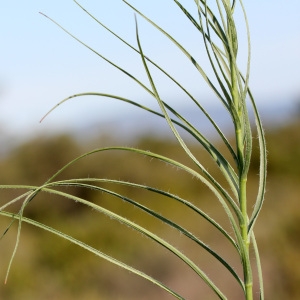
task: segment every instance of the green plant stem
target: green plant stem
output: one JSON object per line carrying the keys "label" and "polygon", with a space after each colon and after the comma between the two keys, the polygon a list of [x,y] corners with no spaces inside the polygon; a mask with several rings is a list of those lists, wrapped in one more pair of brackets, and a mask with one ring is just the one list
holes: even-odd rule
{"label": "green plant stem", "polygon": [[246,300],[253,300],[253,285],[252,270],[250,261],[249,250],[250,241],[248,233],[248,222],[249,222],[247,210],[247,175],[248,171],[247,162],[248,156],[247,149],[245,149],[245,138],[248,119],[246,118],[244,113],[245,107],[242,102],[244,101],[239,92],[238,77],[238,72],[236,64],[236,53],[237,55],[235,28],[232,26],[231,17],[227,15],[228,19],[228,27],[229,35],[231,39],[228,51],[229,61],[230,59],[231,80],[232,112],[232,116],[234,120],[235,128],[236,142],[238,162],[239,182],[239,199],[240,209],[243,217],[240,221],[240,227],[243,245],[242,257],[243,269],[244,273],[245,293]]}
{"label": "green plant stem", "polygon": [[242,260],[243,260],[244,276],[245,288],[246,300],[253,300],[253,292],[252,290],[253,286],[252,271],[249,254],[249,249],[250,241],[248,233],[248,223],[249,221],[247,211],[247,170],[245,170],[244,155],[244,151],[243,132],[240,128],[236,132],[237,148],[239,160],[239,175],[240,179],[239,184],[239,200],[241,212],[243,216],[242,220],[240,222],[240,226],[241,234],[243,242],[243,248],[244,248]]}
{"label": "green plant stem", "polygon": [[244,255],[243,259],[244,277],[245,286],[246,300],[251,300],[253,299],[253,295],[252,286],[253,288],[252,270],[250,262],[249,252],[249,248],[250,242],[248,235],[248,219],[246,203],[247,204],[246,190],[247,176],[243,174],[241,177],[240,186],[240,196],[241,210],[244,217],[243,220],[240,225],[241,233],[244,245]]}
{"label": "green plant stem", "polygon": [[[240,226],[241,234],[243,242],[243,248],[244,248],[242,260],[243,260],[244,276],[245,288],[246,300],[253,300],[253,293],[252,289],[253,287],[252,270],[250,262],[249,251],[250,240],[248,234],[248,226],[247,201],[247,169],[245,169],[244,141],[244,132],[242,126],[243,122],[239,122],[240,126],[236,130],[236,135],[237,149],[239,161],[239,166],[238,164],[240,178],[239,183],[239,200],[241,212],[243,216],[240,222]],[[243,119],[243,113],[239,109],[238,112],[239,120]],[[239,94],[235,94],[236,96]]]}

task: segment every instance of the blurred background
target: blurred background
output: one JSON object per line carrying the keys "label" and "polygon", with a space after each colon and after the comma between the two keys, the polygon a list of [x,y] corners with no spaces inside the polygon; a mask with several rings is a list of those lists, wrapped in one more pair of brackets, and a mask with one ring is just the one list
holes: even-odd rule
{"label": "blurred background", "polygon": [[[96,147],[111,145],[133,146],[172,156],[182,161],[187,159],[176,144],[165,122],[132,106],[113,99],[94,97],[74,98],[55,110],[40,124],[40,119],[61,100],[73,94],[85,92],[99,92],[123,96],[157,110],[157,104],[141,87],[76,41],[39,12],[46,14],[108,59],[114,61],[148,86],[147,80],[140,58],[90,18],[72,1],[33,1],[29,3],[13,0],[1,5],[0,14],[1,61],[0,80],[0,184],[41,184],[72,158]],[[268,145],[269,165],[266,201],[256,229],[266,281],[266,299],[300,299],[299,239],[300,212],[298,207],[299,197],[300,136],[299,132],[300,100],[300,35],[299,2],[293,0],[287,5],[283,1],[261,2],[255,0],[245,4],[251,29],[252,55],[250,82],[265,126]],[[133,275],[120,270],[66,242],[25,224],[22,229],[21,243],[7,284],[0,285],[0,299],[171,299],[168,295]],[[67,200],[42,195],[25,210],[28,217],[35,218],[86,241],[102,251],[109,253],[148,272],[182,292],[187,299],[215,299],[206,289],[203,283],[174,258],[152,243],[107,218]],[[63,178],[91,177],[120,178],[130,181],[151,184],[183,196],[222,220],[226,227],[226,221],[219,206],[204,187],[184,174],[162,164],[124,153],[109,153],[90,157],[62,174]],[[174,46],[138,16],[139,33],[144,52],[162,66],[183,84],[206,108],[230,137],[233,130],[222,106],[206,86],[201,77]],[[223,269],[203,253],[199,255],[188,241],[147,217],[139,214],[118,200],[89,191],[74,190],[75,194],[116,210],[151,228],[197,259],[210,275],[219,274],[217,282],[226,289],[230,299],[241,299],[239,294]],[[195,31],[173,2],[157,1],[142,3],[129,1],[168,31],[186,47],[204,69],[211,75],[201,40]],[[215,248],[224,251],[226,257],[238,267],[238,263],[232,255],[232,250],[207,224],[196,217],[182,218],[182,208],[175,205],[170,213],[169,204],[165,199],[155,198],[151,194],[122,187],[112,188],[153,207],[175,219],[180,217],[182,223]],[[136,46],[134,14],[122,1],[86,1],[79,2],[109,28]],[[209,125],[184,94],[169,81],[153,70],[161,97],[185,115],[220,147],[218,139]],[[4,281],[6,269],[14,246],[17,228],[16,223],[0,242],[0,277]],[[245,71],[247,50],[241,11],[237,9],[237,25],[241,24],[239,53],[241,69]],[[249,198],[254,197],[257,186],[257,172],[258,156],[254,153],[249,182]],[[205,153],[190,139],[191,146],[197,155],[206,161]],[[17,193],[1,191],[1,205]],[[3,232],[10,221],[3,218],[0,223]],[[193,11],[193,3],[182,3]],[[207,168],[214,171],[214,166],[208,162]]]}

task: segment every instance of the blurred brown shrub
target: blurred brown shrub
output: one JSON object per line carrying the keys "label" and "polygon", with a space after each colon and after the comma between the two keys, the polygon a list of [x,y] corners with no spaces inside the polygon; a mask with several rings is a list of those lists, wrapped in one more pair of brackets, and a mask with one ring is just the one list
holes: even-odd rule
{"label": "blurred brown shrub", "polygon": [[[23,225],[20,245],[9,278],[8,285],[0,285],[0,299],[170,299],[172,298],[149,283],[133,275],[123,271],[68,243],[30,226]],[[267,131],[269,157],[268,190],[263,210],[257,225],[256,234],[261,251],[266,283],[266,299],[300,299],[300,269],[299,258],[300,248],[299,231],[300,213],[299,209],[300,145],[299,124],[295,123],[286,127]],[[181,292],[189,299],[210,299],[202,282],[174,258],[160,248],[131,230],[83,206],[68,200],[41,194],[25,209],[25,215],[43,222],[81,239],[104,252],[115,256],[153,275],[174,287]],[[221,209],[202,184],[180,171],[148,158],[124,152],[112,151],[93,155],[80,161],[62,173],[59,178],[113,178],[155,186],[185,197],[201,207],[211,215],[221,219],[221,223],[227,226]],[[87,144],[81,145],[69,136],[63,135],[50,138],[37,138],[13,150],[0,161],[0,184],[25,184],[38,185],[44,182],[61,167],[69,161],[91,147]],[[232,299],[239,299],[240,294],[234,292],[236,285],[232,286],[226,272],[223,276],[219,264],[215,265],[205,253],[195,251],[192,244],[183,237],[179,237],[170,229],[122,201],[105,194],[85,189],[69,189],[74,194],[119,212],[141,224],[150,227],[196,259],[212,277],[217,273],[220,282],[227,290]],[[176,205],[162,197],[154,197],[152,193],[121,186],[106,184],[102,187],[110,188],[155,209],[171,218],[180,218],[182,224],[213,247],[223,252],[226,258],[235,263],[235,259],[227,246],[211,229],[204,221],[195,216],[188,214],[180,205]],[[135,142],[138,148],[149,150],[185,161],[186,157],[174,141],[152,137],[145,137]],[[0,242],[0,278],[4,278],[6,269],[14,244],[16,226],[14,226]],[[253,168],[249,180],[249,197],[255,197],[258,157],[254,153],[253,160]],[[210,171],[214,172],[213,164],[205,158],[205,153],[195,145],[191,146],[198,157],[202,157]],[[1,190],[0,194],[1,204],[16,196],[17,192]],[[0,224],[3,232],[10,221],[0,217]],[[105,143],[100,137],[97,141],[98,147]]]}

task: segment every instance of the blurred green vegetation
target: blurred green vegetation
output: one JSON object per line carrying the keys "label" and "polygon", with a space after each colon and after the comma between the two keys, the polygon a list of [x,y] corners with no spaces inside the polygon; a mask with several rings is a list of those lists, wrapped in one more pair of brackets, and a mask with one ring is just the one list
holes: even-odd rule
{"label": "blurred green vegetation", "polygon": [[[5,274],[15,242],[17,227],[17,221],[0,242],[0,285],[0,299],[18,300],[23,299],[123,299],[172,299],[169,295],[142,279],[118,268],[51,234],[24,224],[19,247],[6,285],[4,285]],[[300,299],[300,265],[299,261],[300,245],[300,211],[299,207],[300,153],[299,121],[280,128],[268,129],[266,133],[268,145],[268,183],[265,203],[256,228],[256,234],[261,253],[265,279],[266,299]],[[188,299],[215,299],[201,280],[174,257],[149,240],[130,229],[84,206],[66,199],[41,194],[25,208],[25,216],[33,218],[67,233],[152,275],[169,285]],[[220,205],[208,190],[197,180],[180,171],[161,162],[125,152],[112,151],[95,154],[78,162],[61,174],[59,178],[112,178],[149,185],[164,189],[189,200],[217,219],[225,227],[229,225]],[[118,141],[101,137],[83,145],[68,135],[51,137],[38,137],[13,150],[0,161],[0,184],[25,184],[40,185],[61,167],[75,157],[96,146],[119,145]],[[184,237],[125,202],[106,194],[84,189],[75,189],[68,187],[68,191],[119,213],[149,228],[181,249],[197,261],[203,268],[226,292],[230,299],[241,299],[239,288],[226,271],[206,253],[196,247]],[[146,191],[113,184],[100,185],[132,198],[174,220],[179,220],[181,224],[223,255],[239,271],[238,257],[230,245],[206,222],[180,205]],[[173,140],[146,136],[133,143],[139,148],[166,155],[186,162],[186,156]],[[254,152],[249,181],[249,198],[254,198],[257,186],[258,156]],[[212,173],[217,174],[217,170],[197,144],[190,147]],[[17,195],[18,191],[0,190],[0,206]],[[1,217],[0,228],[3,233],[11,220]],[[12,210],[16,212],[21,205],[15,205]]]}

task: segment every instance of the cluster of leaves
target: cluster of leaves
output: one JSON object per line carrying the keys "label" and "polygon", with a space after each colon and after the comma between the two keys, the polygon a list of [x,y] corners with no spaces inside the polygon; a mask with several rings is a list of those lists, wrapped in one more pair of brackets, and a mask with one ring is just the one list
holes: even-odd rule
{"label": "cluster of leaves", "polygon": [[[203,42],[214,79],[210,78],[197,61],[184,47],[163,29],[130,4],[123,0],[135,13],[148,22],[174,44],[178,48],[209,86],[225,109],[232,122],[234,130],[234,140],[231,144],[228,138],[210,115],[195,97],[167,72],[145,55],[140,40],[138,27],[136,18],[136,48],[106,27],[78,3],[74,1],[79,7],[124,44],[140,55],[140,60],[148,79],[147,85],[81,41],[54,21],[57,25],[83,45],[129,77],[155,99],[159,107],[157,111],[129,99],[115,95],[100,93],[85,93],[73,95],[62,101],[55,108],[71,98],[90,95],[117,99],[138,107],[165,120],[169,127],[186,159],[182,161],[165,154],[130,147],[110,146],[89,151],[67,163],[50,177],[39,185],[1,185],[2,189],[27,190],[1,206],[0,214],[18,222],[17,242],[12,255],[12,262],[19,244],[22,224],[26,223],[52,233],[81,247],[86,250],[155,284],[178,299],[185,299],[182,295],[161,281],[137,268],[99,250],[89,243],[71,236],[64,230],[60,231],[36,219],[28,218],[24,214],[28,207],[40,197],[42,192],[51,196],[59,196],[82,204],[125,225],[148,238],[178,258],[204,282],[219,299],[227,299],[223,290],[207,273],[192,255],[186,254],[146,224],[142,225],[126,214],[127,210],[114,211],[117,206],[94,201],[87,197],[92,190],[98,194],[104,193],[122,201],[128,206],[138,209],[143,219],[146,215],[188,239],[194,246],[196,252],[204,252],[219,263],[229,272],[245,299],[253,300],[253,280],[250,243],[253,247],[258,277],[260,298],[264,300],[264,287],[259,254],[253,229],[263,204],[266,180],[266,150],[263,129],[254,99],[248,85],[250,60],[250,40],[247,20],[242,1],[216,1],[216,13],[207,2],[202,0],[195,1],[196,19],[179,1],[174,0],[175,4],[191,24],[198,31],[199,37]],[[109,152],[127,152],[154,160],[158,163],[162,162],[198,181],[199,187],[204,185],[221,206],[227,221],[227,226],[222,224],[222,219],[210,216],[201,205],[193,203],[190,199],[150,184],[141,183],[141,176],[137,176],[139,182],[116,178],[82,176],[76,177],[72,173],[69,179],[61,179],[62,174],[76,164],[89,157]],[[153,65],[187,95],[198,111],[208,119],[219,136],[230,157],[230,160],[217,148],[213,141],[205,136],[201,131],[165,100],[161,98],[158,87],[148,65]],[[239,258],[239,271],[234,267],[233,263],[207,244],[185,225],[180,224],[184,214],[173,220],[168,214],[177,204],[190,214],[195,215],[206,222],[231,245],[233,253]],[[247,100],[250,103],[255,121],[255,128],[259,143],[259,173],[257,190],[254,197],[247,190],[247,183],[252,151],[252,130],[249,118]],[[234,15],[238,2],[244,16],[247,32],[249,49],[245,76],[238,66],[238,38]],[[163,198],[165,203],[169,203],[164,212],[161,205],[153,207],[141,201],[118,192],[120,186],[151,194],[156,199]],[[221,174],[222,181],[206,167],[198,153],[180,134],[179,127],[196,140],[199,148],[203,148],[215,167]],[[14,206],[21,201],[21,206],[17,212],[6,210]],[[80,197],[72,192],[81,188],[85,191]],[[172,174],[173,185],[177,185],[176,176]],[[200,222],[194,221],[193,226],[198,229]],[[128,163],[127,168],[132,168]]]}

